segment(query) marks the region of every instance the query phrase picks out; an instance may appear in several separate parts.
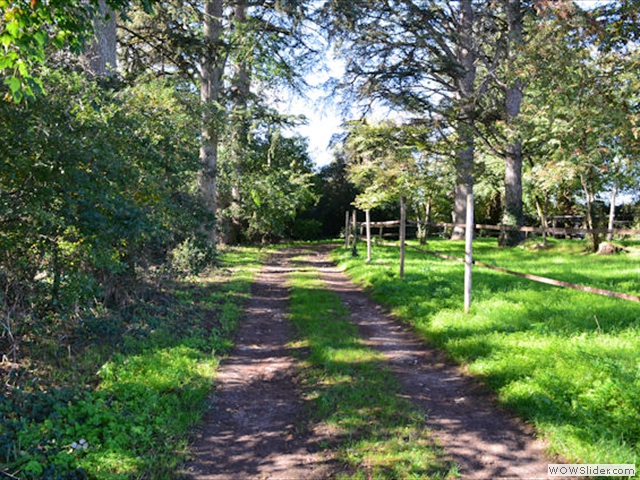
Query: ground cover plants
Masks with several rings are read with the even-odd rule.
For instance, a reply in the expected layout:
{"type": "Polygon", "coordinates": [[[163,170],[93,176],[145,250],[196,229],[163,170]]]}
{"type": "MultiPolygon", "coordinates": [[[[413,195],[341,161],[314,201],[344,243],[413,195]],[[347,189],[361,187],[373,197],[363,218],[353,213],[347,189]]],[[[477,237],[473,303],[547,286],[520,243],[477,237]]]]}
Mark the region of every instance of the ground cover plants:
{"type": "Polygon", "coordinates": [[[361,341],[356,328],[348,320],[349,312],[335,293],[325,289],[314,270],[306,270],[302,264],[298,271],[291,276],[291,318],[296,330],[295,349],[306,353],[300,357],[305,365],[300,374],[304,391],[310,406],[310,421],[325,423],[334,432],[331,436],[337,444],[329,445],[336,450],[339,459],[347,464],[351,473],[345,473],[339,478],[364,479],[405,479],[454,477],[456,469],[443,459],[424,426],[424,415],[413,407],[409,401],[400,397],[398,380],[382,366],[382,354],[370,349],[361,341]]]}
{"type": "MultiPolygon", "coordinates": [[[[428,342],[441,348],[498,393],[500,402],[534,424],[540,435],[548,439],[551,451],[573,463],[638,463],[640,432],[640,304],[541,284],[480,268],[474,269],[473,307],[469,315],[463,313],[463,265],[408,250],[405,279],[398,277],[398,248],[375,246],[372,262],[367,264],[362,256],[356,258],[342,248],[333,254],[350,276],[368,289],[374,299],[388,306],[403,320],[410,323],[428,342]]],[[[628,244],[629,252],[612,256],[585,255],[583,242],[551,240],[548,249],[532,248],[533,244],[498,250],[495,239],[476,239],[473,256],[479,261],[513,270],[611,290],[636,294],[640,291],[640,256],[633,243],[628,244]]],[[[464,257],[464,243],[431,238],[425,248],[457,257],[464,257]]]]}
{"type": "Polygon", "coordinates": [[[25,479],[122,478],[151,479],[170,478],[185,456],[189,430],[202,414],[220,356],[228,350],[261,255],[259,249],[229,249],[219,256],[220,265],[205,276],[158,283],[146,297],[117,310],[87,313],[70,332],[75,337],[56,342],[36,337],[22,343],[21,358],[3,378],[3,396],[0,407],[0,476],[25,479]]]}

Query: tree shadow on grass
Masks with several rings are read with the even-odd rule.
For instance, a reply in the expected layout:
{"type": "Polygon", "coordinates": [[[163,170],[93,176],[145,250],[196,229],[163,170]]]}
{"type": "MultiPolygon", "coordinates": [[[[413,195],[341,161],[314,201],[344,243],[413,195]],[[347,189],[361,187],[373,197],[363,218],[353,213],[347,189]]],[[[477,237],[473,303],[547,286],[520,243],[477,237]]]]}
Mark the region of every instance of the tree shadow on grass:
{"type": "Polygon", "coordinates": [[[407,322],[413,325],[430,342],[442,348],[459,362],[466,364],[501,396],[503,402],[527,419],[552,430],[568,432],[572,442],[592,443],[581,451],[582,459],[606,458],[605,450],[616,451],[611,463],[637,457],[640,453],[636,447],[640,434],[637,428],[640,408],[634,399],[639,393],[635,375],[627,375],[639,361],[637,320],[640,309],[639,304],[544,285],[479,269],[474,270],[474,302],[470,316],[462,314],[462,269],[456,264],[447,265],[415,256],[408,261],[407,277],[402,281],[381,272],[367,274],[371,295],[393,309],[407,322]],[[424,264],[430,265],[426,273],[414,271],[424,264]]]}

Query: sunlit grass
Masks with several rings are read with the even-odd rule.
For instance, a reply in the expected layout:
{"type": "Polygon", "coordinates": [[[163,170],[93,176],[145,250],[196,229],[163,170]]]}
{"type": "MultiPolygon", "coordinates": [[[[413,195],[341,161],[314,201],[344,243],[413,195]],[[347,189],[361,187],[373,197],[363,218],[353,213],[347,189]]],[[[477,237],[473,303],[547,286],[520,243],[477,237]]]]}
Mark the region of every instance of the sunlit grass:
{"type": "Polygon", "coordinates": [[[324,289],[315,272],[302,271],[291,276],[291,317],[297,332],[295,346],[308,351],[301,377],[307,400],[312,421],[324,423],[334,429],[339,458],[351,467],[351,474],[345,474],[340,478],[363,479],[414,479],[452,477],[455,473],[455,468],[443,461],[439,450],[435,447],[425,426],[423,415],[406,400],[399,396],[399,384],[390,372],[385,369],[382,355],[363,344],[356,329],[348,320],[348,312],[336,294],[324,289]]]}
{"type": "MultiPolygon", "coordinates": [[[[498,393],[500,401],[536,425],[539,433],[549,439],[551,450],[568,460],[583,463],[638,463],[640,432],[640,304],[545,285],[479,268],[474,268],[472,312],[468,315],[463,314],[463,264],[442,260],[409,250],[404,281],[398,278],[398,248],[375,246],[374,261],[369,264],[339,249],[334,254],[350,276],[367,288],[375,299],[389,306],[431,343],[440,347],[498,393]]],[[[546,251],[527,248],[497,249],[495,240],[478,239],[474,247],[475,259],[516,271],[536,274],[570,282],[635,294],[640,293],[640,259],[633,253],[605,257],[585,253],[581,242],[551,241],[552,247],[546,251]]],[[[426,248],[459,257],[463,256],[463,243],[431,239],[426,248]]]]}

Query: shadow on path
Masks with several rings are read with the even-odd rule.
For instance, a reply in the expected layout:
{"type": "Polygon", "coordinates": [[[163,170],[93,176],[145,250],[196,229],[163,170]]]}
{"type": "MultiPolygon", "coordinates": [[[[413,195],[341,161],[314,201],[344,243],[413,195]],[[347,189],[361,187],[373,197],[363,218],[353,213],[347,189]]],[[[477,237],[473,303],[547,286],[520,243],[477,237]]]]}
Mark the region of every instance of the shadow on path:
{"type": "Polygon", "coordinates": [[[350,318],[358,327],[367,345],[382,352],[389,362],[389,366],[401,382],[404,395],[428,412],[427,423],[445,450],[459,466],[463,478],[483,479],[496,478],[547,478],[547,464],[556,462],[544,454],[545,445],[533,437],[531,430],[524,423],[507,412],[497,407],[494,396],[475,381],[461,373],[459,369],[434,349],[428,347],[407,327],[386,313],[346,277],[330,260],[328,255],[333,247],[322,246],[313,248],[305,263],[305,267],[317,268],[326,287],[337,293],[351,313],[350,318]]]}
{"type": "Polygon", "coordinates": [[[285,282],[290,272],[289,263],[291,257],[299,253],[293,250],[274,253],[261,270],[252,286],[252,297],[247,306],[236,337],[236,345],[231,355],[222,362],[217,375],[215,392],[210,410],[205,416],[196,441],[191,450],[193,459],[184,467],[181,478],[198,480],[281,479],[309,479],[330,478],[336,463],[325,453],[316,451],[317,440],[304,431],[305,421],[303,404],[293,377],[295,373],[295,357],[287,346],[292,332],[286,314],[288,307],[288,290],[285,282]]]}

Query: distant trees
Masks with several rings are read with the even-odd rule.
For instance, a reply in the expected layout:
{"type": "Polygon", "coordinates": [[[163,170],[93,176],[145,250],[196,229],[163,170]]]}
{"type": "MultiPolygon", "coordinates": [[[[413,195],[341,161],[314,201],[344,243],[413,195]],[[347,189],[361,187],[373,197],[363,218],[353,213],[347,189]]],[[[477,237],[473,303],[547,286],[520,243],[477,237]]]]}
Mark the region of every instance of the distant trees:
{"type": "Polygon", "coordinates": [[[441,205],[441,201],[453,187],[453,168],[439,155],[432,150],[428,141],[425,146],[424,139],[430,136],[429,128],[423,124],[403,125],[388,120],[376,123],[356,122],[349,125],[345,142],[341,153],[348,162],[347,170],[349,179],[360,189],[353,204],[363,210],[371,210],[392,202],[396,204],[401,197],[405,198],[415,217],[421,220],[419,227],[422,239],[424,236],[423,225],[433,220],[432,215],[435,205],[441,205]]]}
{"type": "MultiPolygon", "coordinates": [[[[455,139],[450,154],[456,170],[453,216],[455,222],[465,222],[466,196],[473,188],[473,159],[475,144],[473,129],[476,106],[476,68],[477,50],[473,33],[477,28],[476,5],[470,0],[458,2],[431,1],[427,2],[401,1],[378,2],[330,0],[324,3],[323,17],[329,26],[331,34],[338,42],[347,64],[347,78],[344,83],[350,87],[353,98],[364,101],[381,102],[406,112],[411,116],[426,122],[438,122],[441,134],[446,130],[448,136],[455,139]]],[[[453,236],[459,237],[461,230],[456,229],[453,236]]]]}
{"type": "MultiPolygon", "coordinates": [[[[620,188],[634,185],[638,170],[637,127],[640,112],[634,99],[637,91],[638,53],[633,45],[625,45],[622,49],[610,48],[601,40],[605,25],[597,25],[592,15],[567,2],[542,9],[525,51],[529,81],[523,108],[523,128],[526,135],[526,153],[532,167],[530,175],[530,188],[542,193],[538,196],[572,197],[580,191],[587,227],[596,228],[594,205],[597,195],[607,190],[614,192],[610,202],[615,205],[615,193],[620,188]]],[[[593,234],[591,241],[594,250],[598,248],[599,237],[593,234]]]]}
{"type": "MultiPolygon", "coordinates": [[[[588,226],[595,226],[593,205],[598,193],[609,187],[615,192],[623,175],[627,179],[637,164],[635,146],[637,114],[634,91],[637,68],[637,46],[622,39],[631,38],[638,7],[634,2],[609,3],[596,9],[584,10],[571,1],[555,2],[527,2],[519,0],[496,0],[488,2],[415,2],[408,0],[364,3],[326,0],[323,11],[347,63],[346,91],[362,103],[383,104],[399,113],[405,125],[420,123],[428,126],[429,134],[423,136],[423,150],[445,155],[456,171],[451,206],[455,223],[464,223],[464,198],[476,182],[482,184],[478,203],[502,210],[501,224],[512,226],[523,225],[525,210],[538,213],[543,224],[549,212],[549,202],[566,198],[579,210],[582,202],[588,226]],[[556,195],[562,185],[572,185],[573,190],[556,195]],[[575,200],[576,187],[583,191],[582,200],[575,200]],[[494,158],[502,159],[504,165],[497,171],[494,158]],[[502,175],[502,182],[495,183],[496,175],[502,175]]],[[[519,244],[523,235],[505,229],[498,242],[504,246],[519,244]]],[[[397,138],[404,126],[400,123],[390,138],[397,138]]],[[[412,144],[406,143],[395,150],[401,152],[412,144]]],[[[381,170],[382,180],[390,170],[381,170]]],[[[454,230],[453,239],[461,233],[454,230]]]]}
{"type": "Polygon", "coordinates": [[[251,3],[216,1],[200,4],[173,0],[153,2],[153,15],[147,3],[135,4],[122,1],[90,2],[66,0],[49,5],[39,2],[2,4],[0,71],[0,197],[0,345],[16,352],[24,335],[38,329],[49,332],[73,329],[88,310],[125,304],[152,273],[175,271],[194,273],[211,263],[221,224],[228,218],[241,229],[230,241],[268,241],[290,236],[295,215],[315,201],[311,168],[305,139],[282,134],[286,127],[301,120],[279,115],[254,88],[266,93],[283,84],[300,88],[299,72],[314,58],[299,30],[305,2],[251,3]]]}
{"type": "MultiPolygon", "coordinates": [[[[185,83],[194,83],[194,73],[199,72],[198,84],[201,92],[202,110],[202,132],[200,189],[203,200],[215,221],[207,227],[210,245],[220,241],[232,244],[247,238],[244,234],[248,226],[241,212],[250,206],[253,200],[245,193],[250,175],[244,175],[249,163],[255,162],[252,139],[268,121],[272,124],[267,128],[277,133],[282,126],[291,122],[266,106],[264,97],[256,94],[254,89],[267,90],[276,87],[300,88],[300,75],[314,58],[314,51],[307,46],[303,29],[306,2],[230,2],[215,0],[205,3],[203,12],[195,5],[174,0],[155,4],[154,17],[137,10],[131,21],[122,27],[122,40],[124,47],[125,71],[132,72],[143,69],[163,75],[180,75],[185,83]],[[202,27],[202,38],[198,26],[202,27]],[[224,185],[221,177],[224,172],[224,185]]],[[[278,151],[270,151],[271,157],[278,156],[278,151]]]]}

